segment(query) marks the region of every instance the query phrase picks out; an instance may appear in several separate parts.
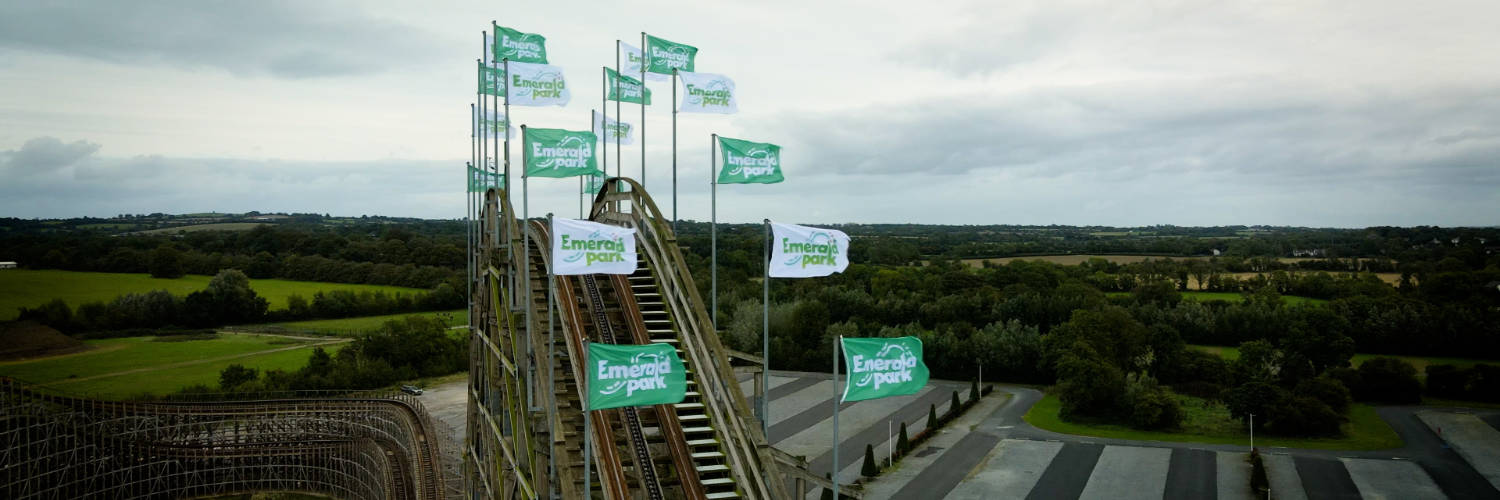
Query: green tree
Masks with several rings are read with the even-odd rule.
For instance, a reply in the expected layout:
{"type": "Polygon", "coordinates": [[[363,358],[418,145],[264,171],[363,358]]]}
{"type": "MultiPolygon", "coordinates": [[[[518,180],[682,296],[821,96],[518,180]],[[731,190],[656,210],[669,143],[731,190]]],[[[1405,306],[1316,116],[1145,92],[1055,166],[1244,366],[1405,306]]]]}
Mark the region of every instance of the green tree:
{"type": "Polygon", "coordinates": [[[864,457],[864,461],[861,470],[861,475],[868,477],[873,477],[879,475],[879,469],[876,463],[873,452],[873,447],[871,444],[867,444],[864,457]]]}
{"type": "Polygon", "coordinates": [[[253,368],[248,368],[238,364],[231,364],[222,370],[220,374],[219,383],[220,389],[226,391],[232,391],[237,387],[248,382],[255,380],[258,376],[258,371],[253,368]]]}
{"type": "Polygon", "coordinates": [[[164,245],[157,248],[150,253],[149,271],[151,276],[155,278],[175,279],[185,275],[181,252],[170,246],[164,245]]]}
{"type": "Polygon", "coordinates": [[[900,428],[897,443],[897,455],[903,455],[910,452],[910,440],[909,442],[906,423],[903,421],[900,426],[900,428]]]}

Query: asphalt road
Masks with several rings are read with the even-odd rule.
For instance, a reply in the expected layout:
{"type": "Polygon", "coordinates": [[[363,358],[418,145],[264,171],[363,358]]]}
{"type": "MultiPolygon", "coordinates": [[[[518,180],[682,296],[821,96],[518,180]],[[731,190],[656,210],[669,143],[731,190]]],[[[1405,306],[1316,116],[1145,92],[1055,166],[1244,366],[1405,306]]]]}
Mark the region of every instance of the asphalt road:
{"type": "Polygon", "coordinates": [[[1218,491],[1217,466],[1217,454],[1211,451],[1198,449],[1179,449],[1172,449],[1170,468],[1166,478],[1166,486],[1164,498],[1183,499],[1216,500],[1218,491]]]}
{"type": "Polygon", "coordinates": [[[1323,457],[1295,456],[1294,461],[1304,489],[1309,499],[1348,500],[1362,500],[1359,491],[1340,460],[1323,457]]]}
{"type": "Polygon", "coordinates": [[[1078,498],[1082,493],[1105,446],[1097,444],[1066,443],[1051,464],[1042,475],[1036,485],[1028,495],[1026,500],[1050,500],[1064,498],[1078,498]]]}

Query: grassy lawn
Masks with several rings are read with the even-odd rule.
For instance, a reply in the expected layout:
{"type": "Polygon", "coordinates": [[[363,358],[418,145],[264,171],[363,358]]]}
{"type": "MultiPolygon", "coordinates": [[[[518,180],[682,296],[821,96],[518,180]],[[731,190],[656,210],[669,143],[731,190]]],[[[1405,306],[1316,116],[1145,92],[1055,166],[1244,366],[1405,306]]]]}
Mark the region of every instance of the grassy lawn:
{"type": "MultiPolygon", "coordinates": [[[[0,363],[0,374],[70,392],[110,398],[122,398],[146,392],[164,394],[192,384],[216,385],[219,371],[232,363],[260,369],[296,369],[304,365],[313,348],[311,342],[272,336],[240,334],[219,334],[217,338],[158,342],[159,337],[136,337],[87,341],[94,349],[80,353],[30,361],[0,363]],[[242,355],[246,356],[184,366],[169,366],[179,363],[242,355]],[[89,379],[84,378],[139,369],[148,368],[143,371],[89,379]],[[252,354],[291,346],[305,346],[292,350],[252,354]]],[[[334,352],[343,345],[331,345],[323,348],[334,352]]]]}
{"type": "MultiPolygon", "coordinates": [[[[1500,364],[1500,362],[1485,360],[1447,357],[1401,356],[1374,354],[1355,354],[1351,359],[1351,364],[1356,368],[1367,360],[1378,357],[1393,357],[1409,363],[1416,369],[1419,378],[1425,377],[1425,368],[1432,364],[1448,364],[1457,366],[1461,368],[1467,368],[1479,363],[1500,364]]],[[[1233,360],[1238,358],[1239,354],[1238,349],[1234,347],[1199,345],[1188,345],[1191,348],[1218,355],[1226,360],[1233,360]]]]}
{"type": "MultiPolygon", "coordinates": [[[[95,301],[106,302],[126,293],[140,293],[161,289],[183,296],[206,287],[211,276],[190,275],[175,279],[157,279],[144,274],[76,272],[72,271],[11,269],[0,271],[0,322],[16,318],[21,307],[35,307],[58,297],[75,308],[82,303],[95,301]]],[[[347,284],[263,279],[251,281],[252,289],[269,301],[271,309],[285,309],[287,296],[297,294],[309,299],[318,291],[343,290],[417,294],[427,292],[421,289],[374,285],[347,284]]]]}
{"type": "MultiPolygon", "coordinates": [[[[1207,301],[1218,300],[1230,302],[1244,302],[1244,296],[1236,292],[1216,292],[1189,291],[1180,293],[1184,300],[1201,301],[1207,301]]],[[[1306,297],[1286,295],[1282,297],[1283,304],[1296,305],[1311,304],[1316,305],[1326,304],[1328,300],[1306,297]]],[[[1130,292],[1109,292],[1105,295],[1112,297],[1130,296],[1130,292]]]]}
{"type": "MultiPolygon", "coordinates": [[[[1027,422],[1042,429],[1061,433],[1119,439],[1220,444],[1242,444],[1248,446],[1249,436],[1245,425],[1229,417],[1228,410],[1221,404],[1205,405],[1202,399],[1177,394],[1184,411],[1184,420],[1180,429],[1171,432],[1136,430],[1123,425],[1089,422],[1065,422],[1059,418],[1060,400],[1052,394],[1047,394],[1023,417],[1027,422]]],[[[1351,408],[1348,422],[1344,426],[1345,437],[1317,439],[1275,437],[1262,434],[1257,436],[1256,443],[1257,447],[1278,447],[1347,450],[1376,450],[1402,447],[1404,441],[1378,416],[1373,407],[1355,403],[1351,408]]]]}
{"type": "Polygon", "coordinates": [[[465,310],[456,310],[419,313],[411,313],[338,319],[298,321],[265,325],[263,326],[276,327],[292,332],[307,331],[322,333],[341,334],[376,330],[387,321],[400,319],[409,316],[418,316],[438,318],[444,321],[447,326],[459,326],[467,324],[467,315],[465,310]]]}
{"type": "MultiPolygon", "coordinates": [[[[149,371],[75,382],[64,381],[48,386],[62,391],[105,399],[124,399],[143,394],[164,395],[192,385],[200,384],[217,388],[220,371],[232,363],[264,371],[275,369],[293,371],[305,366],[313,351],[312,345],[298,349],[250,356],[195,365],[149,371]]],[[[335,353],[346,344],[323,346],[330,354],[335,353]]]]}
{"type": "Polygon", "coordinates": [[[269,225],[266,223],[219,223],[181,226],[141,231],[137,234],[176,234],[180,232],[223,231],[242,231],[249,230],[262,225],[269,225]]]}

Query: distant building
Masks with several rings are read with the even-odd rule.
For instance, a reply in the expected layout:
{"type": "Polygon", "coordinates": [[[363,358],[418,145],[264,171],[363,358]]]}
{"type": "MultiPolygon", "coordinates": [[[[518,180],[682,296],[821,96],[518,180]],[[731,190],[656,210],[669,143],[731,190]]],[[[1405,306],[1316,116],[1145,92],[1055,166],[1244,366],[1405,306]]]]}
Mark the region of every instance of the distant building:
{"type": "Polygon", "coordinates": [[[0,269],[14,269],[18,267],[17,262],[11,261],[0,261],[0,269]]]}
{"type": "Polygon", "coordinates": [[[1323,256],[1324,252],[1322,249],[1295,249],[1291,252],[1293,257],[1306,257],[1310,258],[1323,256]]]}

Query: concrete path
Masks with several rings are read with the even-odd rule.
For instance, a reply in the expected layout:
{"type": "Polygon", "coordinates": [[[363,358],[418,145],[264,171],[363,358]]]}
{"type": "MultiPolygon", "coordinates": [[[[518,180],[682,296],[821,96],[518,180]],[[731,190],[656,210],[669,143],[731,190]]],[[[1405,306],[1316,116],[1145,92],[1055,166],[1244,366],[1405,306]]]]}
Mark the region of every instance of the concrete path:
{"type": "Polygon", "coordinates": [[[1262,459],[1270,484],[1272,498],[1278,500],[1308,500],[1307,494],[1304,490],[1303,483],[1292,456],[1283,454],[1263,454],[1262,459]]]}
{"type": "Polygon", "coordinates": [[[1062,443],[1053,442],[1006,439],[1002,441],[980,465],[956,488],[948,494],[947,499],[980,500],[1000,498],[1024,498],[1034,487],[1048,466],[1063,447],[1062,443]]]}
{"type": "Polygon", "coordinates": [[[1143,500],[1155,500],[1164,498],[1166,480],[1173,450],[1164,448],[1129,447],[1125,446],[1107,446],[1103,450],[1081,495],[1080,500],[1138,499],[1143,500]]]}
{"type": "Polygon", "coordinates": [[[1423,411],[1416,414],[1423,422],[1452,446],[1454,450],[1493,486],[1500,490],[1500,432],[1478,417],[1472,414],[1429,411],[1423,411]]]}
{"type": "Polygon", "coordinates": [[[1217,484],[1217,500],[1253,500],[1254,496],[1249,488],[1253,467],[1248,460],[1248,453],[1222,452],[1215,452],[1217,484]]]}
{"type": "Polygon", "coordinates": [[[1343,459],[1342,461],[1363,500],[1444,499],[1448,498],[1436,485],[1428,474],[1416,463],[1409,461],[1366,459],[1343,459]]]}

